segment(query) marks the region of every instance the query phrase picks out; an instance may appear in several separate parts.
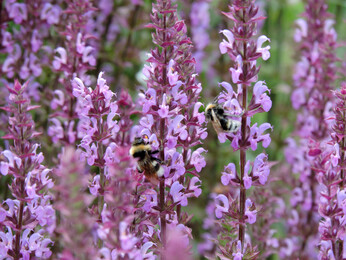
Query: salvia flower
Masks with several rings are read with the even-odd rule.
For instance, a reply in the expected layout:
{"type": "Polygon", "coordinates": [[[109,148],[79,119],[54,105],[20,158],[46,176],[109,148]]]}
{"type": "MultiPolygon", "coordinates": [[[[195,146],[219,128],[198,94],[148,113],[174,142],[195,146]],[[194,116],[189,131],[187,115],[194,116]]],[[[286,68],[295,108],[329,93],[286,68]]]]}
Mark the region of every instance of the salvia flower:
{"type": "MultiPolygon", "coordinates": [[[[93,47],[88,44],[93,37],[92,34],[88,34],[86,31],[87,22],[90,16],[95,9],[89,1],[84,0],[77,2],[68,0],[67,9],[63,10],[63,31],[59,31],[63,39],[64,44],[55,48],[54,53],[54,57],[51,63],[51,67],[54,72],[59,73],[58,81],[61,88],[55,89],[52,94],[51,107],[54,111],[51,115],[51,122],[48,128],[48,133],[54,143],[63,142],[69,144],[75,144],[78,134],[76,129],[77,125],[75,121],[78,117],[79,111],[73,91],[74,87],[71,82],[76,76],[83,82],[90,83],[90,76],[86,75],[87,71],[95,67],[96,63],[93,47]]],[[[46,12],[52,12],[51,8],[47,6],[46,12]]]]}
{"type": "MultiPolygon", "coordinates": [[[[148,59],[149,64],[145,66],[143,73],[147,78],[147,89],[140,95],[143,115],[135,134],[139,137],[146,137],[152,148],[159,151],[158,158],[162,162],[161,166],[164,170],[164,176],[159,179],[160,185],[159,191],[154,191],[158,202],[153,213],[159,216],[160,229],[158,235],[163,246],[157,245],[158,249],[165,246],[166,230],[167,224],[186,224],[187,215],[182,212],[182,207],[188,205],[188,197],[200,196],[200,190],[196,184],[200,182],[198,174],[206,164],[203,155],[206,151],[203,147],[192,151],[207,135],[202,125],[205,119],[203,114],[197,111],[202,105],[198,101],[201,85],[197,81],[195,71],[195,61],[192,57],[192,47],[190,39],[186,35],[187,30],[183,21],[178,21],[176,8],[171,1],[164,1],[160,0],[153,4],[152,22],[148,27],[154,28],[153,41],[157,46],[151,52],[148,59]]],[[[149,241],[156,242],[148,237],[149,241]]]]}
{"type": "Polygon", "coordinates": [[[330,139],[329,134],[331,121],[325,119],[329,117],[330,106],[333,100],[332,93],[333,84],[336,77],[336,68],[335,63],[337,59],[335,55],[336,43],[336,34],[331,26],[333,22],[330,19],[330,15],[327,11],[328,7],[324,0],[308,0],[303,17],[297,20],[297,27],[295,40],[299,43],[299,50],[301,55],[301,59],[296,65],[296,69],[293,78],[295,87],[291,97],[293,108],[299,109],[296,126],[296,134],[300,140],[289,139],[287,148],[285,152],[288,163],[292,166],[292,172],[299,175],[299,181],[294,183],[295,187],[294,191],[300,191],[302,200],[293,199],[292,210],[288,215],[299,214],[294,218],[298,220],[289,226],[289,231],[292,235],[290,239],[301,242],[294,243],[294,257],[300,257],[317,258],[317,251],[309,249],[316,246],[318,239],[318,233],[317,224],[320,218],[318,214],[318,205],[323,199],[319,194],[319,190],[317,169],[314,166],[316,156],[320,156],[321,152],[320,144],[324,147],[326,142],[330,139]]]}
{"type": "Polygon", "coordinates": [[[2,152],[3,159],[0,170],[2,175],[10,175],[12,179],[10,189],[14,198],[9,198],[5,200],[1,206],[1,226],[4,227],[1,231],[1,254],[5,257],[6,255],[17,259],[21,258],[28,259],[31,257],[44,258],[49,258],[51,254],[50,247],[53,243],[49,236],[54,232],[55,224],[55,211],[51,204],[51,196],[48,192],[54,185],[50,177],[50,170],[42,165],[44,158],[42,153],[38,152],[39,144],[35,143],[33,139],[39,135],[35,130],[35,125],[29,112],[39,107],[30,105],[30,101],[25,94],[25,90],[28,86],[28,84],[21,85],[17,80],[12,87],[7,87],[10,93],[8,106],[0,108],[9,113],[9,120],[8,133],[1,138],[14,141],[9,149],[2,152]]]}
{"type": "MultiPolygon", "coordinates": [[[[44,50],[51,48],[43,44],[50,37],[49,28],[52,22],[58,23],[60,19],[61,11],[60,7],[56,4],[52,4],[45,1],[37,1],[25,3],[18,3],[18,1],[6,1],[5,10],[4,17],[7,13],[9,19],[6,22],[4,27],[0,32],[2,35],[1,39],[7,39],[0,44],[0,46],[4,47],[8,55],[0,68],[0,71],[10,79],[14,77],[19,77],[24,80],[29,78],[32,80],[40,76],[42,72],[42,65],[48,65],[44,57],[50,53],[44,50]],[[10,33],[5,29],[10,28],[10,21],[21,26],[12,33],[10,33]]],[[[30,96],[37,101],[39,97],[37,92],[35,96],[30,96]]],[[[39,83],[32,81],[29,87],[39,83]]]]}
{"type": "Polygon", "coordinates": [[[313,170],[317,173],[317,179],[321,187],[318,212],[324,219],[320,221],[318,230],[320,235],[319,256],[322,259],[342,259],[344,252],[343,246],[346,235],[345,221],[346,203],[345,180],[345,175],[344,171],[345,165],[344,136],[346,123],[343,110],[346,108],[346,83],[342,82],[341,90],[334,92],[337,101],[334,110],[334,123],[329,140],[327,139],[319,144],[318,148],[312,146],[313,156],[315,159],[313,166],[313,170]]]}
{"type": "Polygon", "coordinates": [[[230,83],[224,82],[220,83],[222,89],[217,99],[227,114],[235,115],[233,120],[239,120],[241,124],[241,129],[235,132],[219,132],[218,137],[220,142],[231,141],[231,145],[234,151],[240,150],[240,167],[237,171],[235,164],[231,163],[226,166],[221,178],[222,184],[234,186],[239,188],[239,195],[234,198],[230,195],[220,195],[215,198],[221,200],[223,205],[217,204],[215,212],[221,224],[226,223],[234,228],[231,233],[237,229],[238,240],[232,239],[230,234],[221,234],[230,238],[228,246],[224,247],[218,244],[218,254],[221,258],[242,259],[243,255],[258,255],[256,247],[251,247],[250,240],[245,242],[246,223],[252,224],[256,223],[257,213],[255,204],[246,195],[246,191],[254,185],[265,185],[269,175],[269,167],[267,163],[267,155],[263,153],[257,156],[254,162],[246,161],[246,151],[250,149],[256,151],[260,142],[264,148],[268,147],[271,141],[268,131],[273,129],[268,122],[261,125],[251,123],[252,116],[258,113],[270,111],[272,103],[268,95],[270,91],[264,81],[257,81],[259,69],[255,61],[260,58],[267,60],[270,56],[270,46],[265,44],[271,40],[263,35],[255,37],[257,23],[265,18],[258,14],[258,9],[254,0],[246,1],[234,0],[229,7],[231,11],[223,14],[235,23],[231,30],[221,30],[220,33],[226,38],[220,43],[219,47],[221,54],[227,54],[234,64],[229,70],[233,84],[238,85],[236,92],[230,83]],[[248,94],[252,98],[248,104],[248,94]]]}
{"type": "Polygon", "coordinates": [[[81,159],[86,161],[91,166],[96,166],[98,169],[98,174],[94,175],[93,179],[89,187],[91,193],[99,199],[97,212],[100,218],[104,205],[104,194],[106,187],[106,183],[110,180],[109,169],[110,165],[118,162],[118,158],[114,156],[114,152],[118,145],[112,141],[120,129],[115,118],[117,116],[118,106],[115,99],[115,95],[109,88],[103,76],[103,72],[101,72],[98,77],[95,89],[85,87],[81,79],[75,78],[72,83],[73,88],[72,92],[77,99],[77,105],[80,109],[79,118],[79,123],[77,127],[81,140],[79,147],[81,151],[81,159]]]}

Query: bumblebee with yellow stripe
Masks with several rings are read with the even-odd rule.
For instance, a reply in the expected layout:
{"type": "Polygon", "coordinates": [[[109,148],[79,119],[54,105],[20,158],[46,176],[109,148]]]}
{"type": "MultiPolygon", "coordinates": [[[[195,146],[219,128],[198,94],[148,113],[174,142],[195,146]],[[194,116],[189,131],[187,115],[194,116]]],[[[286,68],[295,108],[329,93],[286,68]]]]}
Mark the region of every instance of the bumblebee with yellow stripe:
{"type": "Polygon", "coordinates": [[[138,158],[137,165],[137,169],[139,173],[143,173],[144,172],[145,177],[150,181],[154,183],[157,183],[158,177],[159,177],[163,176],[164,172],[164,170],[161,166],[161,160],[152,156],[152,155],[157,153],[160,151],[152,151],[152,148],[150,144],[146,142],[143,138],[139,137],[137,137],[132,144],[132,146],[130,150],[130,154],[135,158],[138,158]]]}
{"type": "Polygon", "coordinates": [[[217,133],[225,132],[230,133],[234,133],[238,131],[239,130],[241,126],[241,122],[230,118],[228,117],[241,117],[241,115],[234,115],[225,113],[224,109],[220,104],[212,103],[211,103],[206,106],[205,113],[205,115],[206,119],[212,123],[213,127],[217,133]]]}

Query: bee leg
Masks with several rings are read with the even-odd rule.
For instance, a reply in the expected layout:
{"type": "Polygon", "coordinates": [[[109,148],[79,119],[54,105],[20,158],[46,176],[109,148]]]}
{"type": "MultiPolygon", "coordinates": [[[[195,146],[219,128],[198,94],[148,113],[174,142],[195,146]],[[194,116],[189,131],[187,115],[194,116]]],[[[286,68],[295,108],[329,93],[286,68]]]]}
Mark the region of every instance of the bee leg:
{"type": "Polygon", "coordinates": [[[138,164],[137,166],[137,170],[139,173],[143,173],[143,171],[139,166],[138,164]]]}
{"type": "Polygon", "coordinates": [[[239,114],[228,114],[228,116],[235,117],[242,117],[244,115],[244,111],[243,111],[239,114]]]}
{"type": "Polygon", "coordinates": [[[154,151],[150,151],[148,152],[151,156],[153,154],[157,154],[159,151],[160,150],[156,150],[154,151]]]}

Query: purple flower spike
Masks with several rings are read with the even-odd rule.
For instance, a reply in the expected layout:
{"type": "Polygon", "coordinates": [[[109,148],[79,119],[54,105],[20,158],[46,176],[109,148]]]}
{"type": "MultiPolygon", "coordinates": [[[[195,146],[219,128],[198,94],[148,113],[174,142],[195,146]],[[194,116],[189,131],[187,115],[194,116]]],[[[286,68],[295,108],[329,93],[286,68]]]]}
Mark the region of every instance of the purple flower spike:
{"type": "MultiPolygon", "coordinates": [[[[207,136],[206,130],[203,126],[205,120],[204,113],[199,112],[199,108],[203,105],[197,100],[202,89],[201,84],[197,82],[195,71],[195,61],[192,55],[192,48],[191,41],[186,35],[187,30],[183,21],[178,20],[176,6],[170,1],[158,0],[153,6],[151,18],[152,23],[146,27],[155,29],[152,40],[157,46],[152,49],[143,71],[146,78],[147,88],[139,95],[142,108],[142,116],[137,127],[135,137],[143,137],[157,154],[153,155],[155,162],[160,163],[164,173],[162,177],[157,175],[150,179],[147,172],[143,172],[152,185],[146,198],[154,201],[146,201],[142,209],[157,217],[153,224],[153,234],[148,235],[146,239],[156,244],[157,240],[152,239],[156,236],[160,238],[160,242],[156,247],[154,251],[163,255],[166,249],[165,244],[169,244],[168,237],[166,233],[168,223],[175,223],[176,226],[185,225],[189,218],[182,208],[188,205],[188,198],[200,196],[201,190],[197,184],[200,180],[198,175],[207,164],[203,156],[206,150],[201,147],[197,147],[207,136]],[[159,230],[155,227],[159,221],[159,230]]],[[[189,241],[189,236],[184,240],[189,241]]]]}
{"type": "MultiPolygon", "coordinates": [[[[332,91],[334,82],[336,78],[336,66],[337,58],[335,54],[336,44],[336,35],[332,25],[331,15],[327,11],[328,7],[325,0],[308,0],[302,17],[295,22],[297,26],[295,36],[301,57],[296,66],[293,77],[294,89],[291,98],[293,108],[299,110],[297,117],[296,130],[297,140],[287,139],[288,146],[285,152],[287,161],[292,167],[292,171],[298,177],[292,177],[293,191],[291,202],[291,209],[288,215],[295,215],[294,220],[289,222],[288,239],[295,241],[291,257],[307,258],[312,259],[318,258],[317,250],[312,250],[316,245],[320,235],[321,240],[320,253],[320,259],[330,259],[328,255],[331,247],[327,246],[329,238],[334,242],[335,233],[322,232],[318,235],[317,227],[321,216],[326,220],[334,214],[332,198],[335,198],[336,186],[332,184],[338,174],[332,168],[339,163],[338,156],[334,145],[339,142],[334,140],[332,146],[329,145],[332,122],[329,118],[333,100],[332,91]],[[321,161],[323,157],[326,161],[321,161]]],[[[335,258],[338,259],[339,253],[334,251],[335,258]]],[[[330,227],[331,231],[336,227],[330,227]]]]}
{"type": "Polygon", "coordinates": [[[4,204],[0,206],[0,225],[7,228],[7,233],[0,232],[1,241],[0,244],[0,256],[5,257],[29,259],[31,254],[39,258],[49,258],[51,254],[50,246],[54,243],[48,238],[44,238],[53,234],[55,227],[55,211],[51,205],[51,196],[48,192],[54,185],[50,177],[50,170],[41,165],[44,159],[42,153],[38,153],[38,144],[33,143],[33,139],[40,134],[34,130],[35,125],[29,112],[39,106],[30,106],[30,100],[26,97],[24,93],[29,83],[22,85],[16,80],[13,87],[8,87],[10,94],[8,106],[0,108],[10,114],[9,120],[8,133],[1,138],[14,141],[9,149],[2,152],[1,171],[1,175],[10,175],[12,179],[10,189],[12,193],[13,199],[7,199],[4,204]]]}
{"type": "Polygon", "coordinates": [[[240,150],[240,162],[238,171],[234,163],[229,163],[222,174],[221,181],[223,185],[232,186],[231,189],[237,188],[239,192],[230,192],[229,196],[219,195],[218,199],[222,198],[225,207],[216,204],[216,215],[220,220],[220,226],[227,224],[234,229],[230,230],[221,229],[222,234],[230,240],[227,247],[221,246],[222,243],[218,243],[217,255],[221,258],[230,259],[241,259],[245,255],[250,258],[259,254],[256,247],[245,241],[246,223],[252,224],[256,222],[257,209],[250,199],[246,198],[247,190],[253,190],[253,186],[266,185],[269,174],[269,168],[267,160],[267,155],[263,153],[257,156],[253,163],[246,160],[246,151],[251,148],[255,152],[260,142],[265,149],[269,146],[271,139],[268,130],[272,130],[272,126],[268,123],[264,123],[260,126],[256,123],[252,124],[251,119],[255,114],[269,111],[273,105],[269,96],[270,90],[264,81],[258,81],[259,68],[256,63],[258,59],[268,60],[270,56],[270,46],[265,44],[271,40],[265,35],[257,36],[257,24],[264,19],[259,13],[259,8],[255,4],[255,0],[246,1],[234,0],[229,7],[230,12],[223,14],[233,22],[233,26],[230,30],[226,29],[219,32],[226,38],[219,44],[220,54],[226,54],[232,61],[232,65],[229,70],[233,85],[237,84],[237,92],[231,83],[223,82],[219,84],[223,89],[217,98],[218,102],[222,106],[225,113],[233,116],[232,120],[237,121],[241,126],[238,131],[222,132],[218,133],[218,138],[222,143],[229,139],[234,151],[240,150]],[[248,104],[249,95],[251,99],[248,104]],[[235,241],[234,237],[239,237],[235,241]]]}
{"type": "MultiPolygon", "coordinates": [[[[321,196],[319,200],[318,211],[323,219],[319,224],[320,245],[319,256],[323,260],[334,256],[334,259],[341,259],[344,255],[344,250],[336,245],[343,245],[346,237],[346,202],[345,179],[345,175],[344,171],[345,163],[344,155],[345,151],[344,135],[346,123],[343,110],[346,108],[346,82],[343,82],[340,90],[334,92],[336,100],[336,104],[334,108],[334,124],[331,129],[330,138],[327,138],[318,145],[318,148],[312,147],[313,150],[319,150],[319,153],[313,153],[314,162],[313,167],[317,174],[317,179],[321,187],[320,192],[321,196]]],[[[309,154],[312,154],[310,149],[309,154]]]]}
{"type": "Polygon", "coordinates": [[[95,50],[90,44],[93,35],[87,32],[87,24],[88,18],[95,9],[90,1],[86,0],[79,1],[81,2],[68,1],[65,10],[60,10],[60,8],[47,3],[45,4],[41,13],[41,17],[50,24],[55,24],[59,21],[58,16],[64,13],[64,18],[58,26],[64,30],[59,32],[63,38],[60,45],[54,51],[54,57],[50,64],[52,69],[59,75],[59,80],[58,84],[60,93],[51,102],[51,106],[54,110],[51,116],[48,132],[54,143],[62,142],[66,144],[74,144],[76,140],[80,137],[81,133],[78,133],[78,127],[75,121],[81,112],[74,97],[76,93],[75,85],[78,84],[82,89],[81,82],[86,82],[90,83],[90,76],[86,75],[86,72],[96,66],[95,50]],[[74,80],[77,77],[80,81],[79,83],[74,80]],[[59,135],[55,135],[58,131],[59,135]],[[65,97],[63,100],[61,96],[65,97]]]}

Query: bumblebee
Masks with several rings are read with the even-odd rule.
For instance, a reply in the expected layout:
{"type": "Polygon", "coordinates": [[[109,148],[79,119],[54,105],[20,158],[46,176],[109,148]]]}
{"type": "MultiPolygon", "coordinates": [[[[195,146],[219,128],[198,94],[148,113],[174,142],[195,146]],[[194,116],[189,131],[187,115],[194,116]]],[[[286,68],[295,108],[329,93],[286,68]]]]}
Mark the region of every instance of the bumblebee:
{"type": "Polygon", "coordinates": [[[157,153],[160,151],[152,151],[152,148],[150,144],[146,143],[144,139],[140,137],[137,137],[132,144],[132,146],[130,150],[130,154],[135,158],[138,158],[137,167],[138,172],[142,173],[144,172],[145,177],[150,181],[154,183],[157,183],[158,177],[159,177],[163,176],[164,172],[163,168],[161,166],[161,160],[152,156],[152,155],[157,153]]]}
{"type": "Polygon", "coordinates": [[[205,113],[206,119],[212,123],[213,127],[217,133],[225,132],[232,133],[236,132],[240,129],[241,125],[241,122],[230,118],[228,117],[239,117],[242,115],[238,115],[226,114],[223,108],[220,104],[211,103],[206,106],[205,113]]]}

